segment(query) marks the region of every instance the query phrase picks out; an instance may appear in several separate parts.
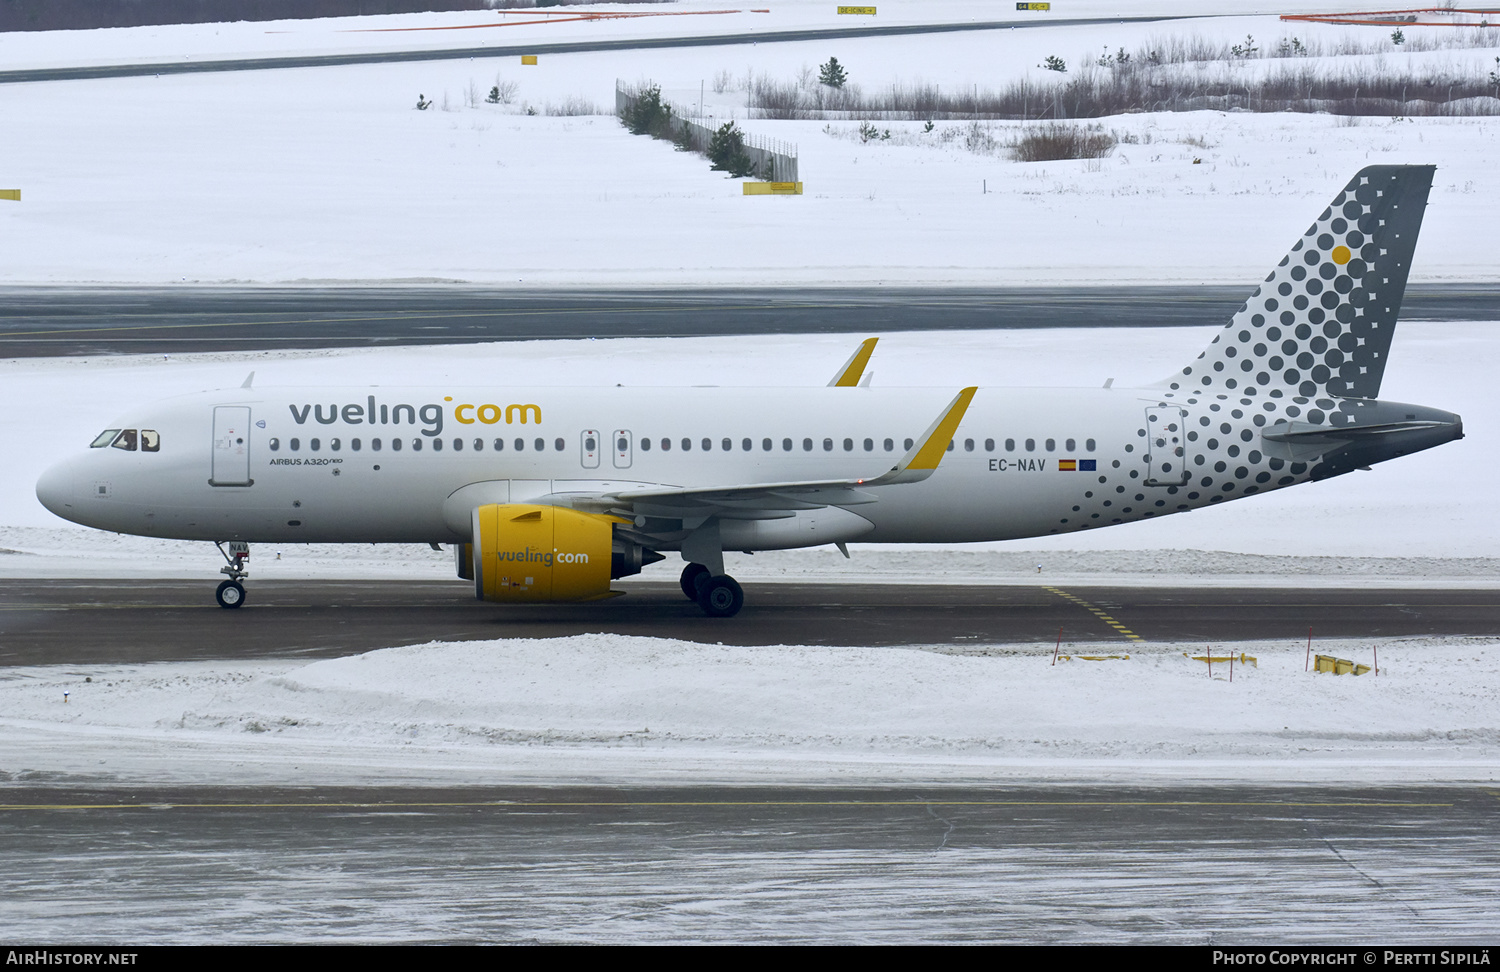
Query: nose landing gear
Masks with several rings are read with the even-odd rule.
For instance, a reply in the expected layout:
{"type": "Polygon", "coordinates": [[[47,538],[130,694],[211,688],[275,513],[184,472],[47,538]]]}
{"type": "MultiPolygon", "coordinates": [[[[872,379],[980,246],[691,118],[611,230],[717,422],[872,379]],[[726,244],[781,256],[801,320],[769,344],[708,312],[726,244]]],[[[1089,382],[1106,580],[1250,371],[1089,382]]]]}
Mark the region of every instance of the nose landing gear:
{"type": "Polygon", "coordinates": [[[230,541],[226,552],[223,542],[216,542],[216,546],[227,562],[226,566],[220,568],[220,572],[229,578],[221,583],[216,590],[216,599],[221,608],[232,609],[241,607],[246,595],[245,588],[240,582],[249,576],[243,563],[250,557],[248,543],[243,541],[230,541]]]}

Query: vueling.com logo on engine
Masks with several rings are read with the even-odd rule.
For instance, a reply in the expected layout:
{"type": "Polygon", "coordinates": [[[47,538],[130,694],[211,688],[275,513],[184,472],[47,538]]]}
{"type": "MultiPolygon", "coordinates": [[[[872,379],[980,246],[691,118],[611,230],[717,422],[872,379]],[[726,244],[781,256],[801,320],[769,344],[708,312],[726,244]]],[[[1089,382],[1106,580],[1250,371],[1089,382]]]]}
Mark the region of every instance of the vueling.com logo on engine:
{"type": "Polygon", "coordinates": [[[496,557],[498,562],[535,563],[547,567],[553,566],[554,562],[561,564],[586,564],[590,562],[588,554],[553,551],[533,551],[529,546],[521,551],[496,551],[496,557]]]}

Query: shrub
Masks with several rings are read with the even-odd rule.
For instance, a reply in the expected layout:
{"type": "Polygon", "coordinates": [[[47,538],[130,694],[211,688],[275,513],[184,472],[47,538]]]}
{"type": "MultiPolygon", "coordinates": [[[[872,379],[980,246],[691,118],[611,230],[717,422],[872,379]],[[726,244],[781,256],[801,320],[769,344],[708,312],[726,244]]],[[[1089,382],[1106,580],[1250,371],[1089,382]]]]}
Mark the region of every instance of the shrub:
{"type": "Polygon", "coordinates": [[[1010,148],[1015,161],[1032,162],[1087,158],[1103,158],[1112,151],[1117,140],[1108,133],[1070,125],[1052,124],[1031,129],[1019,138],[1010,148]]]}
{"type": "Polygon", "coordinates": [[[1065,61],[1061,58],[1054,55],[1049,55],[1040,66],[1048,70],[1066,74],[1067,69],[1065,61]]]}

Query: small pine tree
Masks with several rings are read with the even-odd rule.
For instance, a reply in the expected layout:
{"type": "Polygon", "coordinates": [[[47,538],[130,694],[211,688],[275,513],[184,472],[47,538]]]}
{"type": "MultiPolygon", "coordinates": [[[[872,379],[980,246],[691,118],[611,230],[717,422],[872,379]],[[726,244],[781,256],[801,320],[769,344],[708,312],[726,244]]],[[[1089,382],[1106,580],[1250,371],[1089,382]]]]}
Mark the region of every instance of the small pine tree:
{"type": "Polygon", "coordinates": [[[1054,55],[1049,55],[1040,66],[1048,70],[1062,73],[1066,73],[1067,69],[1065,61],[1061,58],[1054,55]]]}
{"type": "Polygon", "coordinates": [[[1391,40],[1394,45],[1399,46],[1405,43],[1405,39],[1404,32],[1398,28],[1391,35],[1391,40]]]}
{"type": "Polygon", "coordinates": [[[743,132],[737,128],[735,122],[730,121],[718,128],[710,139],[707,153],[711,163],[711,170],[729,172],[732,177],[742,177],[753,173],[755,167],[744,150],[743,132]]]}
{"type": "Polygon", "coordinates": [[[500,101],[500,90],[498,85],[492,87],[490,92],[486,99],[487,102],[491,104],[498,104],[500,101]]]}
{"type": "Polygon", "coordinates": [[[828,61],[819,68],[819,82],[824,85],[836,88],[843,88],[847,81],[847,75],[845,70],[835,57],[831,57],[828,61]]]}

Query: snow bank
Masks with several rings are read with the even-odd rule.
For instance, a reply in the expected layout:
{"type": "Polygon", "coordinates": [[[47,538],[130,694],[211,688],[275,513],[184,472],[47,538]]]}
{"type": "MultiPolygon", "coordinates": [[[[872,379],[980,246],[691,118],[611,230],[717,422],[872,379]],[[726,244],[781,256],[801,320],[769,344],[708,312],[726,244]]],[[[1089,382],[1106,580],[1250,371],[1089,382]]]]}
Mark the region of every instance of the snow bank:
{"type": "MultiPolygon", "coordinates": [[[[1378,677],[1305,674],[1303,646],[1278,643],[1228,646],[1257,656],[1258,666],[1208,667],[1175,651],[1146,649],[1128,658],[1086,662],[1081,654],[1114,654],[1120,646],[1064,646],[1075,659],[1056,663],[1033,647],[992,645],[951,653],[911,648],[731,647],[599,634],[548,640],[506,640],[394,648],[306,665],[175,663],[113,668],[9,668],[0,684],[0,767],[11,781],[50,774],[181,781],[361,782],[366,780],[532,782],[566,779],[737,782],[769,778],[807,782],[1187,779],[1361,781],[1492,780],[1500,766],[1500,733],[1493,701],[1500,686],[1500,645],[1488,639],[1381,641],[1378,677]]],[[[1317,650],[1370,663],[1371,642],[1316,645],[1317,650]]]]}

